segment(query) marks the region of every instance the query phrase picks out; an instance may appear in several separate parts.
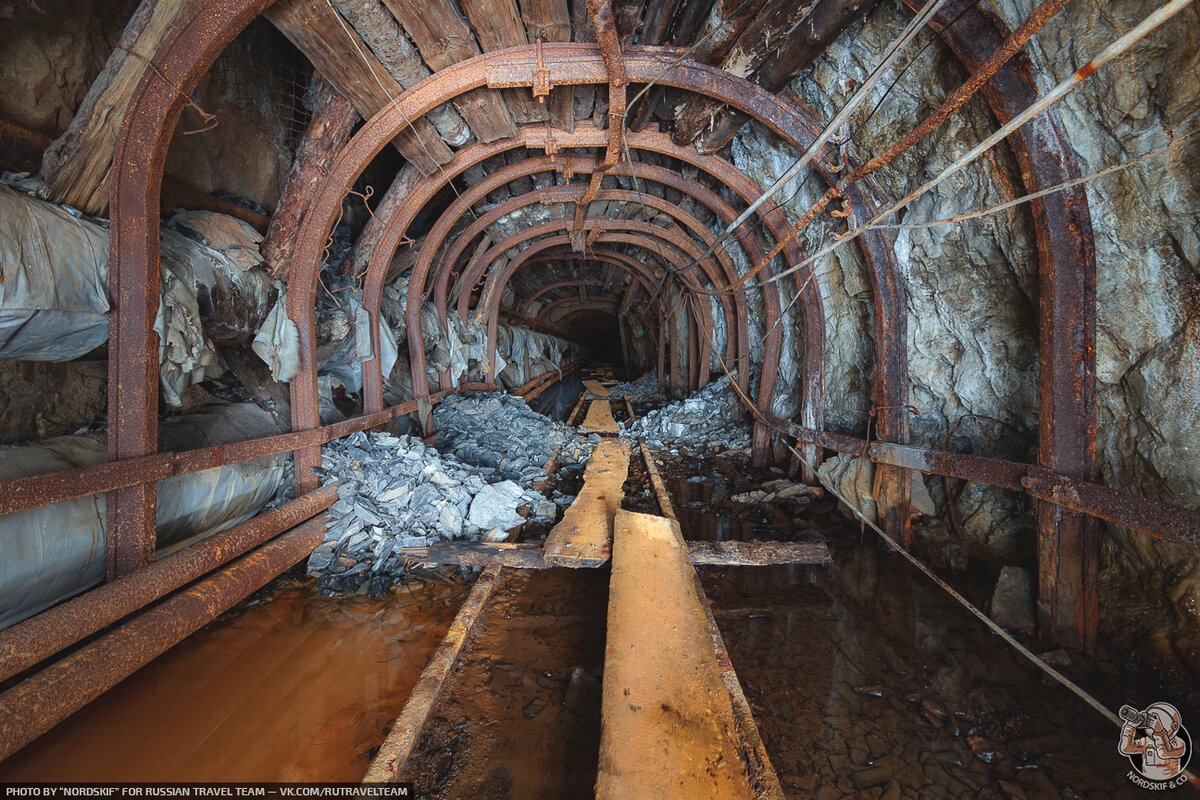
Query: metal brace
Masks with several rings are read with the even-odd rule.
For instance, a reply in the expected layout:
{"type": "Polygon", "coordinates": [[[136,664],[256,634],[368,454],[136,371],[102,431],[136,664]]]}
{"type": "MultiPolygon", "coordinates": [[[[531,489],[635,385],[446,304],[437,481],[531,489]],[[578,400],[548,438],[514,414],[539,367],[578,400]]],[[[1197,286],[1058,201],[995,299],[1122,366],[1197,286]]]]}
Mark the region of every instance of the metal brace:
{"type": "Polygon", "coordinates": [[[532,71],[532,94],[540,103],[544,103],[552,88],[549,69],[544,66],[542,45],[543,40],[540,36],[537,41],[537,68],[532,71]]]}

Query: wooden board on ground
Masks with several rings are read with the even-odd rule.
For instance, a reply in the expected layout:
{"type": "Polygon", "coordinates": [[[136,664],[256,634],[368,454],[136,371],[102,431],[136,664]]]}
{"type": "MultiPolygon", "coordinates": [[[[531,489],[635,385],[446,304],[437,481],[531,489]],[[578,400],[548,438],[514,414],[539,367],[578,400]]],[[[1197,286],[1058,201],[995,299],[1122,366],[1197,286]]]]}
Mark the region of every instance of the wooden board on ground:
{"type": "Polygon", "coordinates": [[[821,565],[830,563],[831,559],[827,545],[823,542],[728,541],[693,541],[688,543],[690,559],[693,564],[702,565],[746,566],[763,566],[781,564],[808,564],[821,565]]]}
{"type": "MultiPolygon", "coordinates": [[[[732,541],[720,542],[692,541],[687,543],[689,560],[695,566],[762,566],[784,564],[800,564],[823,565],[831,562],[826,544],[758,541],[732,541]]],[[[546,568],[555,565],[544,562],[542,544],[480,542],[476,541],[443,541],[427,547],[401,549],[398,554],[404,559],[413,562],[483,566],[496,564],[508,567],[535,569],[546,568]]],[[[571,566],[601,566],[604,562],[593,564],[572,563],[571,566]]]]}
{"type": "Polygon", "coordinates": [[[599,381],[592,379],[582,381],[587,390],[598,397],[608,397],[610,393],[599,381]]]}
{"type": "Polygon", "coordinates": [[[623,495],[622,487],[627,477],[631,446],[629,440],[604,440],[595,446],[584,473],[584,485],[560,521],[551,531],[544,545],[544,559],[550,565],[579,568],[596,567],[606,563],[610,557],[614,514],[619,510],[623,495]]]}
{"type": "Polygon", "coordinates": [[[739,750],[739,741],[730,696],[717,667],[716,653],[677,521],[619,510],[615,516],[613,554],[602,700],[602,728],[596,797],[600,800],[633,797],[678,798],[754,798],[739,750]]]}
{"type": "Polygon", "coordinates": [[[589,406],[584,420],[579,427],[580,433],[619,434],[620,427],[613,417],[610,402],[606,400],[593,400],[589,406]]]}

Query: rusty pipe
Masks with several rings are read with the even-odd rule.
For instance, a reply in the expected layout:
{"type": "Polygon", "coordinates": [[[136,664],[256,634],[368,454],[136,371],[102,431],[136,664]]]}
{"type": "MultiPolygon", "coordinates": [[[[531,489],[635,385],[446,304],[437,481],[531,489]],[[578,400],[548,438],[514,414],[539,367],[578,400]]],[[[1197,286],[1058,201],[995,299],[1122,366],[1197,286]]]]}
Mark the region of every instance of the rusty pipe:
{"type": "Polygon", "coordinates": [[[95,633],[281,533],[309,519],[335,503],[338,495],[335,487],[324,487],[152,563],[146,567],[47,610],[0,632],[0,681],[22,672],[67,647],[95,633]]]}
{"type": "Polygon", "coordinates": [[[308,555],[324,539],[325,527],[323,517],[311,520],[131,620],[29,678],[0,695],[0,760],[5,759],[50,729],[308,555]]]}

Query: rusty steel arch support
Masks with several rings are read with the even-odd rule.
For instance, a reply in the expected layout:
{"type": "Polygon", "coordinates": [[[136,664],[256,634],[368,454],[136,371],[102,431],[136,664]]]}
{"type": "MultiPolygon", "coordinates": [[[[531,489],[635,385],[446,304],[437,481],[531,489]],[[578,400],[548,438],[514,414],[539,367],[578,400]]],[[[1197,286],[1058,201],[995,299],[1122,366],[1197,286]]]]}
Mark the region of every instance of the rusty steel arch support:
{"type": "MultiPolygon", "coordinates": [[[[167,150],[186,101],[221,52],[269,4],[271,0],[216,0],[191,7],[156,53],[142,77],[127,109],[115,146],[110,183],[110,233],[108,290],[111,300],[108,378],[108,458],[115,461],[147,455],[158,451],[158,356],[153,325],[158,309],[159,281],[159,201],[167,150]]],[[[157,486],[152,482],[115,490],[108,494],[107,577],[111,580],[146,565],[155,551],[157,486]]]]}
{"type": "MultiPolygon", "coordinates": [[[[568,203],[578,200],[584,191],[580,184],[543,189],[512,198],[479,218],[459,236],[444,260],[435,283],[435,297],[439,312],[445,317],[446,288],[452,266],[472,240],[494,222],[513,212],[537,203],[568,203]]],[[[610,200],[642,201],[683,223],[708,246],[715,242],[715,236],[694,217],[659,198],[649,196],[639,197],[636,193],[620,190],[601,190],[594,198],[610,200]]],[[[729,334],[734,343],[735,365],[749,358],[749,316],[744,294],[735,292],[732,296],[734,316],[730,320],[728,312],[729,296],[720,296],[725,307],[729,334]]],[[[465,320],[465,309],[470,297],[469,288],[491,268],[490,254],[504,252],[497,246],[492,248],[459,278],[458,304],[460,316],[465,320]]],[[[727,281],[736,280],[738,274],[727,252],[718,248],[717,260],[727,281]]],[[[691,240],[679,231],[654,226],[668,235],[658,235],[684,250],[691,240]]],[[[720,275],[711,268],[711,262],[705,261],[700,266],[715,288],[719,284],[720,275]]],[[[739,384],[744,391],[749,387],[749,368],[739,373],[739,384]]],[[[426,246],[432,250],[440,244],[426,238],[426,246]]],[[[501,291],[503,286],[495,286],[493,291],[501,291]]],[[[701,252],[697,249],[693,258],[701,252]]],[[[623,223],[622,228],[631,229],[623,223]]]]}
{"type": "Polygon", "coordinates": [[[537,319],[540,319],[549,312],[569,306],[582,306],[584,311],[598,309],[601,305],[616,308],[620,303],[620,298],[609,295],[596,295],[585,298],[575,297],[560,298],[552,302],[539,312],[537,319]]]}
{"type": "MultiPolygon", "coordinates": [[[[591,172],[601,165],[593,159],[546,156],[519,162],[489,174],[485,180],[467,190],[446,209],[426,238],[412,274],[424,276],[449,231],[470,206],[496,188],[516,178],[562,168],[577,172],[591,172]]],[[[738,214],[714,192],[665,168],[647,164],[633,165],[626,163],[611,168],[606,174],[628,176],[669,186],[694,198],[728,225],[738,214]]],[[[764,322],[765,351],[756,407],[765,415],[771,415],[774,388],[778,373],[781,330],[777,323],[782,312],[777,284],[769,283],[762,292],[766,318],[764,322]]],[[[435,292],[440,297],[451,270],[456,269],[473,241],[493,222],[521,207],[513,198],[479,218],[465,231],[459,233],[454,244],[441,259],[435,282],[435,292]]],[[[592,199],[610,199],[640,203],[673,216],[695,232],[709,246],[716,239],[699,221],[659,197],[620,190],[606,190],[594,195],[592,199]]],[[[744,320],[738,327],[739,346],[747,362],[738,371],[738,383],[743,392],[748,392],[750,380],[748,331],[750,320],[743,292],[732,295],[744,320]]],[[[543,203],[581,203],[581,187],[571,196],[572,185],[544,189],[525,195],[543,203]]],[[[745,228],[739,228],[735,236],[751,263],[760,263],[765,255],[756,235],[745,228]]],[[[718,247],[716,254],[730,284],[736,283],[740,277],[724,250],[718,247]]],[[[755,424],[756,452],[761,460],[765,454],[768,432],[766,427],[755,424]]],[[[439,308],[444,320],[446,309],[439,308]]]]}
{"type": "MultiPolygon", "coordinates": [[[[675,267],[682,281],[694,290],[702,288],[696,276],[684,270],[687,264],[701,255],[702,251],[690,238],[665,228],[632,220],[589,219],[584,221],[584,231],[602,231],[598,240],[635,244],[675,267]]],[[[458,310],[461,319],[466,320],[471,287],[496,258],[512,247],[540,236],[571,228],[564,226],[564,220],[555,220],[522,231],[493,246],[460,279],[462,290],[459,295],[458,310]]],[[[698,375],[693,383],[704,386],[709,376],[708,355],[712,341],[713,323],[707,298],[697,292],[692,305],[706,322],[706,334],[700,342],[701,355],[698,375]]],[[[499,296],[513,270],[500,271],[490,296],[485,298],[488,302],[489,338],[495,333],[489,328],[499,303],[499,296]]],[[[727,331],[735,331],[739,321],[737,304],[726,295],[721,295],[721,301],[727,331]]],[[[727,338],[726,360],[736,362],[742,358],[736,337],[730,334],[727,338]]],[[[707,270],[710,281],[716,281],[716,273],[707,270]]],[[[521,260],[520,254],[509,266],[521,260]]],[[[434,302],[443,302],[440,294],[434,302]]]]}
{"type": "MultiPolygon", "coordinates": [[[[366,123],[344,148],[314,198],[298,243],[289,282],[288,312],[300,332],[300,371],[292,383],[294,426],[308,427],[317,419],[316,376],[313,343],[317,268],[320,252],[341,200],[363,168],[411,118],[420,116],[458,94],[484,85],[494,88],[529,87],[535,82],[535,71],[550,68],[558,84],[606,83],[607,74],[596,46],[584,44],[555,43],[534,47],[520,47],[484,54],[448,67],[404,93],[366,123]]],[[[811,120],[803,111],[756,86],[713,67],[677,59],[676,53],[660,48],[631,48],[625,55],[626,72],[632,82],[658,81],[661,85],[691,90],[720,100],[743,110],[800,150],[813,138],[804,123],[811,120]]],[[[877,404],[883,411],[878,433],[902,440],[906,432],[902,413],[900,430],[891,430],[892,409],[901,407],[906,394],[905,361],[899,358],[899,375],[880,369],[884,400],[898,395],[902,402],[877,404]]],[[[904,353],[903,303],[895,307],[893,296],[876,295],[877,306],[891,303],[886,315],[897,324],[878,328],[878,347],[890,366],[892,352],[904,353]]],[[[320,462],[320,451],[312,449],[296,454],[297,486],[302,489],[316,484],[313,468],[320,462]]],[[[899,512],[891,503],[885,504],[889,521],[907,529],[906,503],[901,500],[899,512]]],[[[890,288],[894,284],[894,257],[883,282],[890,288]]],[[[868,255],[868,265],[887,272],[890,262],[878,263],[868,255]]],[[[906,540],[904,531],[891,531],[906,540]]],[[[908,485],[900,480],[903,493],[908,485]]]]}
{"type": "MultiPolygon", "coordinates": [[[[585,226],[586,231],[598,228],[602,231],[598,241],[629,244],[646,250],[656,257],[665,257],[679,269],[686,264],[690,255],[687,249],[661,252],[661,244],[675,245],[658,236],[669,233],[656,226],[626,221],[608,226],[597,226],[595,220],[585,226]]],[[[552,248],[570,244],[569,236],[550,236],[533,243],[509,263],[497,282],[497,287],[502,287],[516,270],[533,259],[538,253],[552,248]]],[[[515,234],[492,248],[488,253],[494,255],[543,235],[570,229],[571,220],[556,220],[515,234]]],[[[486,313],[489,362],[493,363],[499,308],[500,291],[493,291],[489,299],[490,303],[486,313]]],[[[682,281],[695,300],[693,304],[703,320],[706,332],[714,328],[708,303],[695,290],[701,288],[694,275],[684,274],[682,281]]],[[[708,340],[706,336],[706,344],[698,361],[699,369],[697,381],[707,381],[708,340]]],[[[733,340],[731,336],[727,340],[727,358],[736,358],[733,340]]],[[[731,324],[733,311],[730,303],[724,306],[727,327],[731,324]]],[[[647,265],[641,265],[646,276],[653,280],[653,273],[647,265]]],[[[641,263],[630,257],[627,263],[633,268],[641,263]]],[[[459,313],[465,318],[466,308],[460,304],[459,313]]],[[[692,243],[691,250],[697,254],[701,251],[692,243]]]]}
{"type": "MultiPolygon", "coordinates": [[[[536,302],[549,292],[561,289],[576,288],[583,288],[589,286],[602,286],[606,283],[601,280],[574,280],[572,281],[561,281],[540,287],[536,292],[528,297],[523,297],[517,307],[523,314],[536,302]]],[[[550,259],[539,259],[539,261],[547,261],[550,259]]]]}
{"type": "MultiPolygon", "coordinates": [[[[520,129],[518,137],[464,148],[435,175],[423,180],[412,189],[413,202],[405,206],[404,214],[390,219],[377,249],[372,254],[364,283],[364,305],[372,317],[372,336],[377,338],[378,310],[387,268],[400,241],[411,222],[445,180],[454,179],[467,168],[491,156],[521,147],[529,149],[561,148],[605,146],[609,133],[590,124],[579,124],[573,132],[553,131],[549,138],[543,126],[533,124],[520,129]]],[[[812,430],[824,429],[823,373],[824,359],[824,312],[818,286],[808,278],[808,272],[796,272],[795,279],[800,295],[804,340],[802,353],[801,421],[812,430]]],[[[677,146],[666,133],[648,130],[626,133],[627,147],[671,157],[709,173],[749,204],[761,194],[761,188],[729,162],[712,155],[700,155],[694,148],[677,146]]],[[[790,268],[804,261],[804,253],[795,239],[787,236],[789,225],[781,210],[768,199],[756,213],[775,241],[784,241],[783,257],[790,268]]],[[[369,411],[382,409],[382,385],[379,361],[375,359],[364,364],[364,409],[369,411]]],[[[776,325],[765,339],[764,365],[778,364],[782,330],[776,325]]],[[[426,274],[415,267],[410,276],[410,286],[417,285],[423,295],[426,274]]],[[[765,298],[766,308],[779,307],[776,285],[771,283],[765,298]]],[[[773,396],[775,375],[765,365],[763,378],[769,388],[759,395],[773,396]]],[[[423,351],[410,339],[410,360],[423,365],[423,351]]],[[[765,446],[765,427],[755,426],[755,440],[765,446]]],[[[800,445],[814,458],[817,451],[814,445],[800,445]]],[[[771,278],[769,265],[762,272],[763,279],[771,278]]]]}
{"type": "MultiPolygon", "coordinates": [[[[657,350],[660,378],[666,379],[663,373],[665,345],[669,345],[675,352],[684,348],[676,339],[677,327],[674,310],[660,291],[656,292],[656,285],[666,278],[665,272],[660,278],[651,267],[624,253],[597,248],[590,251],[587,260],[611,265],[634,276],[645,288],[658,307],[657,350]],[[665,338],[668,327],[672,333],[669,341],[665,338]]],[[[549,244],[544,244],[547,240],[536,242],[521,255],[527,255],[526,265],[532,265],[548,258],[559,257],[570,258],[578,255],[569,249],[569,238],[558,237],[549,244]]],[[[683,389],[684,385],[677,371],[673,369],[669,377],[670,389],[683,389]]],[[[494,336],[490,341],[489,357],[494,362],[494,336]]]]}
{"type": "MultiPolygon", "coordinates": [[[[1096,477],[1095,359],[1096,289],[1095,247],[1085,187],[1077,186],[1031,202],[1039,257],[1039,395],[1040,399],[1038,465],[1086,481],[1096,477]]],[[[1051,639],[1090,651],[1095,649],[1098,627],[1099,534],[1095,518],[1045,502],[1037,502],[1038,592],[1039,624],[1051,639]]],[[[1081,176],[1060,115],[1051,107],[1008,136],[1027,192],[1034,193],[1081,176]]],[[[1011,32],[989,4],[950,0],[930,22],[969,73],[976,70],[1011,32]]],[[[982,94],[1002,125],[1038,99],[1033,62],[1020,51],[982,87],[982,94]]],[[[904,0],[910,7],[920,5],[914,0],[904,0]]]]}

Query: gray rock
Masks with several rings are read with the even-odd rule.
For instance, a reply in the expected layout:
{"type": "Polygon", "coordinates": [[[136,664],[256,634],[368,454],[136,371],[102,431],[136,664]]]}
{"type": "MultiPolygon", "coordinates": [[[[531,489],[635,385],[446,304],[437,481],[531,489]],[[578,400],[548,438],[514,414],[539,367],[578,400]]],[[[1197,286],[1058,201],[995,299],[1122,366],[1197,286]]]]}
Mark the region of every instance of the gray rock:
{"type": "Polygon", "coordinates": [[[515,498],[510,492],[499,487],[501,486],[487,486],[472,500],[468,515],[468,521],[474,526],[485,529],[500,528],[508,529],[521,524],[524,520],[515,511],[520,499],[519,493],[515,498]]]}
{"type": "Polygon", "coordinates": [[[1021,567],[1006,566],[1002,569],[991,599],[991,615],[998,624],[1011,631],[1028,634],[1033,633],[1036,629],[1036,621],[1033,577],[1029,571],[1021,567]]]}

